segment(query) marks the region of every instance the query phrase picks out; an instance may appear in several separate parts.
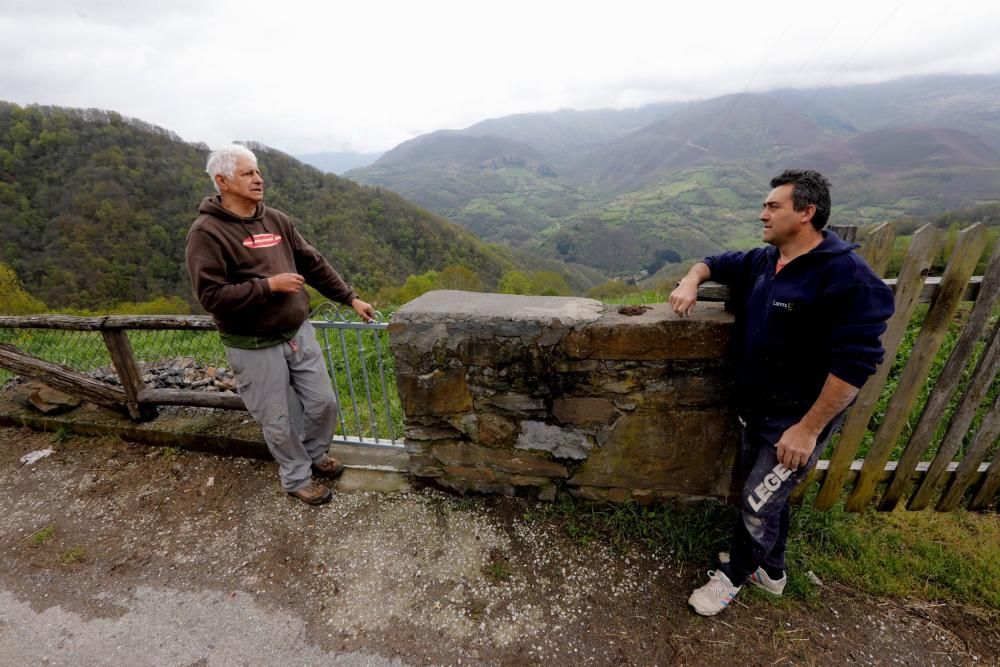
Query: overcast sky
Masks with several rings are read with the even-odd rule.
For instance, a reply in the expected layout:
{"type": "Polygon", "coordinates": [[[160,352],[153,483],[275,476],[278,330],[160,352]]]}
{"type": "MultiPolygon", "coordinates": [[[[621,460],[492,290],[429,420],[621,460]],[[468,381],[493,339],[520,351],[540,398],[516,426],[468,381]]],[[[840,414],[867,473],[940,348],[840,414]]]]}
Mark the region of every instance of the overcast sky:
{"type": "Polygon", "coordinates": [[[653,101],[705,98],[724,93],[785,87],[816,87],[880,81],[907,75],[939,73],[1000,73],[1000,0],[837,0],[791,3],[608,0],[604,2],[529,0],[439,2],[434,0],[323,2],[232,0],[82,1],[0,0],[0,99],[14,102],[111,109],[170,129],[188,141],[202,141],[214,146],[233,140],[256,140],[290,153],[348,150],[381,151],[415,135],[438,129],[464,127],[482,119],[521,112],[634,106],[653,101]]]}

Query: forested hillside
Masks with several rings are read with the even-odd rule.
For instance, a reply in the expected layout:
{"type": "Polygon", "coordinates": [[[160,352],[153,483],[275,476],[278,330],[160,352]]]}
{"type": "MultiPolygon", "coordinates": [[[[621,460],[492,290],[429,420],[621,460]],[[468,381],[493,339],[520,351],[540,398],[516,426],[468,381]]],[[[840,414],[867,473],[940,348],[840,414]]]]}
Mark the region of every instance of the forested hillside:
{"type": "MultiPolygon", "coordinates": [[[[214,191],[203,169],[208,147],[186,143],[169,131],[107,111],[26,107],[0,102],[0,262],[14,270],[29,293],[50,307],[98,308],[124,301],[140,302],[163,296],[191,297],[183,265],[184,238],[201,199],[214,191]]],[[[487,288],[495,288],[506,272],[544,269],[560,271],[574,289],[583,290],[597,279],[595,272],[569,271],[564,265],[481,243],[474,235],[384,189],[367,188],[307,166],[280,152],[254,144],[266,182],[266,203],[290,213],[303,233],[349,280],[365,293],[403,284],[409,276],[452,267],[469,267],[487,288]]]]}
{"type": "Polygon", "coordinates": [[[372,182],[392,183],[392,189],[408,193],[408,197],[422,206],[462,220],[464,226],[484,240],[506,242],[516,245],[529,243],[538,233],[580,208],[582,196],[574,185],[558,178],[558,173],[540,152],[521,142],[500,137],[469,135],[450,132],[436,132],[402,143],[362,172],[372,182]]]}

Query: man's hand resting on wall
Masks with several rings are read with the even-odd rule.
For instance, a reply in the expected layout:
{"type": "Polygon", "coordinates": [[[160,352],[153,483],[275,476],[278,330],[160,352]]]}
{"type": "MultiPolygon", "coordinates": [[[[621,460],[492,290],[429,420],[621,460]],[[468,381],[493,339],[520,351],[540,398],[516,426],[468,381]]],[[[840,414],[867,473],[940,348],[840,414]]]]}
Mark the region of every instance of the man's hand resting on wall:
{"type": "Polygon", "coordinates": [[[697,302],[698,285],[697,281],[685,278],[678,285],[669,298],[669,303],[673,311],[681,317],[689,316],[693,310],[697,302]]]}

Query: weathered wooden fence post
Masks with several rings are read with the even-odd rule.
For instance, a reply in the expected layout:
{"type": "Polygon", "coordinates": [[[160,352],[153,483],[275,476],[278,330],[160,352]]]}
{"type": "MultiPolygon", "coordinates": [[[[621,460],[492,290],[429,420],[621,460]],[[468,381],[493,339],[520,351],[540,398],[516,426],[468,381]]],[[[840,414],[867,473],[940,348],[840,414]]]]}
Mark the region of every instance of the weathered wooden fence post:
{"type": "Polygon", "coordinates": [[[138,421],[147,421],[158,417],[158,411],[155,405],[147,403],[140,403],[139,396],[146,387],[136,360],[126,331],[122,329],[102,329],[101,333],[120,381],[127,400],[126,407],[131,418],[138,421]]]}
{"type": "MultiPolygon", "coordinates": [[[[963,372],[984,330],[994,307],[1000,299],[1000,244],[998,244],[984,275],[979,296],[956,344],[936,382],[907,446],[897,465],[894,476],[880,502],[879,509],[883,511],[893,511],[904,492],[917,464],[929,447],[949,401],[957,388],[963,372]]],[[[910,509],[924,509],[929,503],[929,497],[953,456],[957,451],[978,407],[988,390],[996,369],[996,358],[991,362],[988,351],[981,359],[974,376],[954,415],[934,461],[908,505],[910,509]]]]}
{"type": "MultiPolygon", "coordinates": [[[[940,239],[940,231],[930,225],[925,225],[915,232],[896,285],[895,300],[895,312],[882,339],[882,344],[885,351],[885,359],[860,392],[843,425],[839,442],[832,454],[827,471],[814,505],[820,509],[829,509],[835,504],[850,471],[850,466],[867,430],[868,423],[886,380],[896,353],[906,331],[912,312],[918,301],[924,286],[924,277],[929,268],[940,239]]],[[[886,251],[892,244],[881,239],[874,239],[871,246],[882,248],[878,255],[865,257],[872,266],[884,266],[886,251]]]]}
{"type": "MultiPolygon", "coordinates": [[[[988,509],[988,505],[994,497],[1000,487],[1000,450],[998,450],[994,456],[985,476],[969,505],[969,509],[974,510],[979,510],[988,509]]],[[[997,418],[1000,413],[1000,396],[993,406],[992,411],[993,418],[997,418]]],[[[994,439],[999,436],[994,434],[994,439]]],[[[996,508],[1000,511],[1000,505],[996,508]]]]}
{"type": "Polygon", "coordinates": [[[857,252],[862,256],[877,275],[883,277],[888,266],[896,237],[894,226],[888,221],[875,226],[866,237],[862,245],[857,252]]]}
{"type": "MultiPolygon", "coordinates": [[[[849,243],[855,242],[857,231],[857,225],[836,225],[830,224],[825,228],[837,234],[838,237],[849,243]]],[[[889,223],[881,223],[885,225],[889,223]]]]}
{"type": "Polygon", "coordinates": [[[953,253],[904,370],[900,377],[897,390],[892,397],[846,505],[847,511],[860,512],[870,502],[885,466],[896,444],[922,385],[942,344],[950,323],[987,241],[985,228],[980,222],[960,232],[953,253]]]}
{"type": "MultiPolygon", "coordinates": [[[[1000,435],[1000,396],[999,394],[965,456],[957,469],[954,477],[936,507],[937,511],[952,511],[958,504],[979,468],[979,460],[990,446],[1000,435]]],[[[999,461],[995,460],[991,465],[991,471],[995,473],[999,461]]],[[[918,508],[923,510],[925,505],[918,508]]]]}

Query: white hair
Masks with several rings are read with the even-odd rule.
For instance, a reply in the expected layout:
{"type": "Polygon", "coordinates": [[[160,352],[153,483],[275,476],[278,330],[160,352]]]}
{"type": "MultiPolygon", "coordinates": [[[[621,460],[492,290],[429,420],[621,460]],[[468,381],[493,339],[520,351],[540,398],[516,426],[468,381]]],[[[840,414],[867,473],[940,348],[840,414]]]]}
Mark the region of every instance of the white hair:
{"type": "Polygon", "coordinates": [[[215,177],[220,174],[228,178],[233,178],[237,160],[241,157],[249,159],[256,165],[257,159],[254,153],[245,146],[233,143],[222,147],[210,153],[206,165],[206,172],[212,180],[217,192],[219,192],[219,187],[215,177]]]}

